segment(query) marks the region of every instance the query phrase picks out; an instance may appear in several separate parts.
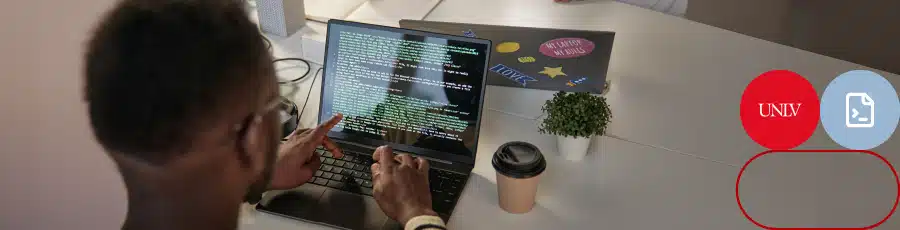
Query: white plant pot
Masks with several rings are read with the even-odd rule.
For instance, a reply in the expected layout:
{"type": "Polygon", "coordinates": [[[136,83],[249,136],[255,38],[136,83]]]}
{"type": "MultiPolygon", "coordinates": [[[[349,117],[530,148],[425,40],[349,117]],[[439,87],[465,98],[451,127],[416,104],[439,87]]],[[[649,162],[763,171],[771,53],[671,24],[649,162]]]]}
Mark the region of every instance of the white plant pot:
{"type": "Polygon", "coordinates": [[[580,137],[576,138],[571,136],[557,136],[559,153],[567,160],[572,161],[578,161],[582,160],[587,153],[591,143],[592,137],[580,137]]]}

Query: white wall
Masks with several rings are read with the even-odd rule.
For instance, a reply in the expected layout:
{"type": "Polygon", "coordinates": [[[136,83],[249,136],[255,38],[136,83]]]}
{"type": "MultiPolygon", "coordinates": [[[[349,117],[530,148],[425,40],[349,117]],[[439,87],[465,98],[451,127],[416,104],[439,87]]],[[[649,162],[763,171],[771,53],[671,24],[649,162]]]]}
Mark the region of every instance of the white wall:
{"type": "Polygon", "coordinates": [[[72,1],[52,0],[32,0],[28,1],[3,1],[0,8],[0,94],[0,180],[0,229],[28,230],[33,229],[117,229],[123,220],[126,204],[124,188],[112,165],[90,135],[85,106],[80,99],[81,77],[80,72],[82,45],[92,24],[106,8],[111,5],[112,0],[72,1]]]}

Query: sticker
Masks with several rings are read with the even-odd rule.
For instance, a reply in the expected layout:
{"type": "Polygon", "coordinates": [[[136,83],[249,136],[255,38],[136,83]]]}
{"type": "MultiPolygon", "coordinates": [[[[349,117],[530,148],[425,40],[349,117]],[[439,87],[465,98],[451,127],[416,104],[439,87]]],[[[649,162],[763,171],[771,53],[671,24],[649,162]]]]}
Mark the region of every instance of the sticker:
{"type": "Polygon", "coordinates": [[[466,31],[463,31],[463,35],[466,37],[468,37],[472,38],[476,37],[476,34],[470,29],[466,31]]]}
{"type": "Polygon", "coordinates": [[[557,38],[543,43],[538,50],[543,54],[550,57],[563,59],[566,58],[573,58],[588,55],[594,50],[595,44],[588,40],[581,38],[557,38]]]}
{"type": "Polygon", "coordinates": [[[562,72],[562,67],[551,68],[549,67],[544,67],[544,70],[540,72],[539,73],[548,75],[550,78],[554,78],[561,75],[563,76],[567,76],[566,74],[562,72]]]}
{"type": "Polygon", "coordinates": [[[499,64],[489,69],[490,70],[503,76],[520,84],[524,87],[526,87],[528,82],[538,81],[534,78],[526,75],[516,70],[506,66],[502,64],[499,64]]]}
{"type": "Polygon", "coordinates": [[[505,42],[498,44],[496,47],[496,51],[500,53],[510,53],[515,52],[520,49],[520,44],[516,42],[505,42]]]}
{"type": "Polygon", "coordinates": [[[566,83],[567,86],[572,87],[576,86],[577,85],[588,79],[586,77],[582,77],[582,78],[575,80],[571,80],[566,83]]]}
{"type": "Polygon", "coordinates": [[[535,58],[530,56],[525,56],[527,57],[519,57],[518,60],[521,63],[528,63],[535,62],[536,60],[535,58]]]}

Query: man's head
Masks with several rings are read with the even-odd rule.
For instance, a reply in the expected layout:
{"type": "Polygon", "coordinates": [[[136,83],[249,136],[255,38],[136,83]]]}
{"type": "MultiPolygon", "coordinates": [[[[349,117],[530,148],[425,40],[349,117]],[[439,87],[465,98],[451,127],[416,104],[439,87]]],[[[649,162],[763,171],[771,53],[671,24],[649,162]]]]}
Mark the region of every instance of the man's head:
{"type": "Polygon", "coordinates": [[[130,191],[141,185],[145,174],[191,174],[198,178],[171,175],[180,180],[203,180],[230,183],[229,188],[262,189],[274,160],[280,133],[277,116],[270,105],[278,101],[278,91],[270,54],[256,26],[249,20],[239,1],[205,0],[127,0],[120,3],[101,21],[88,44],[85,69],[86,83],[85,96],[95,137],[119,165],[130,191]],[[219,173],[203,173],[211,170],[219,173]]]}

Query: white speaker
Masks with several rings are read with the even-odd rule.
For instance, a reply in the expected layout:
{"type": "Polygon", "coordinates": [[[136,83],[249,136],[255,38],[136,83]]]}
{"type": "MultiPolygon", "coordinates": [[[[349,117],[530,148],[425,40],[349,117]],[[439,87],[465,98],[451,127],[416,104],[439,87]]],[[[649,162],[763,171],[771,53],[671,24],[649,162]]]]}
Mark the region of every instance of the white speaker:
{"type": "Polygon", "coordinates": [[[306,17],[303,0],[256,0],[260,29],[265,33],[286,37],[292,34],[304,26],[306,22],[306,17]]]}

